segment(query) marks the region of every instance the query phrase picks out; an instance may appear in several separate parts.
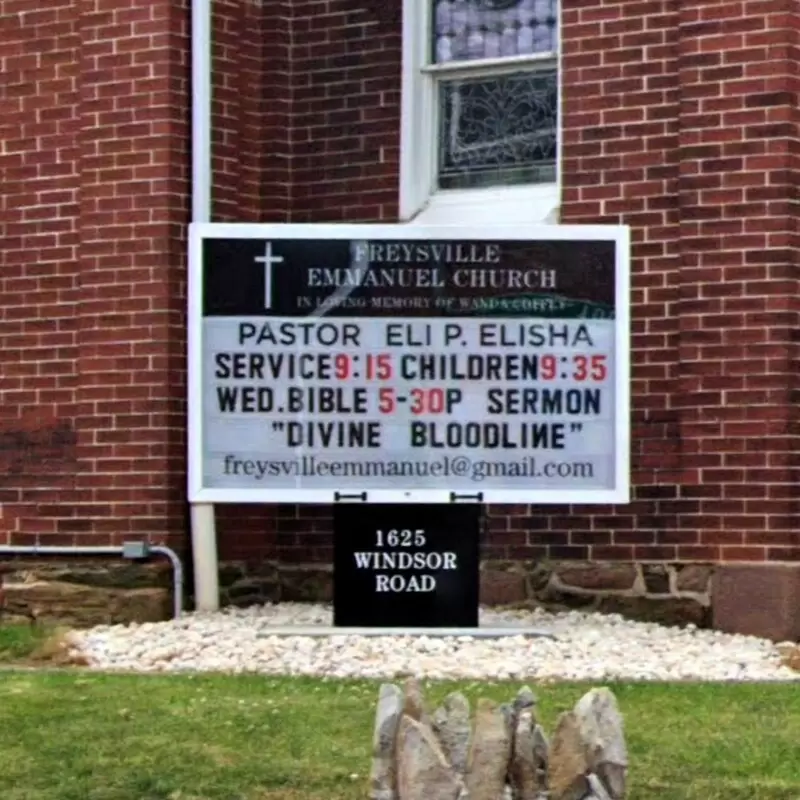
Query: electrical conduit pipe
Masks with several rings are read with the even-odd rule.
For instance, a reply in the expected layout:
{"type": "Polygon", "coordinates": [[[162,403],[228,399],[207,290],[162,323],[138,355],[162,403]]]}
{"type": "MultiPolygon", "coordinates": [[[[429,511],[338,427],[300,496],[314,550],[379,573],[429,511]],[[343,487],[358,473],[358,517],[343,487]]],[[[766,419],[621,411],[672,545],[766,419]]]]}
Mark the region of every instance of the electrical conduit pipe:
{"type": "Polygon", "coordinates": [[[173,570],[173,614],[176,619],[181,616],[183,608],[183,566],[179,557],[171,548],[160,545],[151,545],[141,542],[130,542],[118,547],[108,546],[79,546],[75,547],[45,546],[16,546],[0,545],[0,555],[59,556],[115,556],[130,560],[142,561],[154,555],[164,555],[170,560],[173,570]]]}

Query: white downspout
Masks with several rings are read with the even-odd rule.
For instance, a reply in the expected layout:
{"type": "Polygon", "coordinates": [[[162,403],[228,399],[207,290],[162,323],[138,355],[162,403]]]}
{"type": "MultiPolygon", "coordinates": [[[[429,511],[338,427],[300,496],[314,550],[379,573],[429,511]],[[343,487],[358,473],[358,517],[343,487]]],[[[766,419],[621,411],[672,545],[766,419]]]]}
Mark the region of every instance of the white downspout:
{"type": "MultiPolygon", "coordinates": [[[[192,222],[211,222],[211,187],[212,183],[211,160],[211,77],[212,73],[211,22],[212,0],[191,0],[191,74],[192,108],[191,131],[192,165],[191,191],[192,201],[192,222]]],[[[190,508],[190,520],[194,578],[194,591],[195,609],[199,611],[215,611],[219,609],[218,558],[214,506],[210,504],[192,504],[190,508]]],[[[198,402],[200,398],[190,398],[189,402],[198,402]]]]}

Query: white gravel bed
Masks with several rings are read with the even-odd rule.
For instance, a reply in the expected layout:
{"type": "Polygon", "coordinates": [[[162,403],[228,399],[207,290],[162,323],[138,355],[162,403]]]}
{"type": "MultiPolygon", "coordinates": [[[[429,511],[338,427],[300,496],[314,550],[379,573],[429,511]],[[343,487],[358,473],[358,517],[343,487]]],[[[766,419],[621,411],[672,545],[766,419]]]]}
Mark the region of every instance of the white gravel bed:
{"type": "Polygon", "coordinates": [[[503,680],[694,680],[717,681],[799,681],[800,673],[780,665],[780,646],[766,640],[697,629],[693,626],[674,628],[626,620],[619,616],[577,612],[505,611],[481,609],[481,627],[526,627],[553,634],[546,638],[513,634],[489,639],[474,636],[334,635],[317,636],[275,635],[274,626],[332,626],[330,606],[282,603],[206,614],[188,614],[178,621],[99,627],[71,634],[72,649],[96,669],[153,672],[220,672],[388,679],[412,674],[432,679],[503,680]]]}

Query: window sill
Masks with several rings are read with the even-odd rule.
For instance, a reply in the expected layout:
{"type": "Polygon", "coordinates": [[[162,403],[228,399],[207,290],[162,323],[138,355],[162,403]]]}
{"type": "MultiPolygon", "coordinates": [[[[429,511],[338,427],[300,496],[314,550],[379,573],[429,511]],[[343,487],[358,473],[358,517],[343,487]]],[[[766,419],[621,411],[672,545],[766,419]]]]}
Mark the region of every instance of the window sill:
{"type": "Polygon", "coordinates": [[[411,224],[454,225],[507,224],[512,225],[526,225],[557,224],[559,220],[559,193],[557,184],[545,184],[535,186],[513,187],[438,192],[432,195],[422,209],[407,222],[411,224]]]}

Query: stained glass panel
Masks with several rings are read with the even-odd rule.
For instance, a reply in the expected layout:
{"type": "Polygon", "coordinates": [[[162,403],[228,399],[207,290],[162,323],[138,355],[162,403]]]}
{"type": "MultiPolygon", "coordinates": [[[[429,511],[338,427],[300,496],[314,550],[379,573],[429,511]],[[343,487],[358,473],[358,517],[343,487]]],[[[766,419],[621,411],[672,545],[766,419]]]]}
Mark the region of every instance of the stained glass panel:
{"type": "Polygon", "coordinates": [[[439,146],[438,182],[441,189],[460,189],[509,184],[554,182],[556,178],[558,77],[555,68],[464,80],[442,81],[439,87],[439,146]]]}
{"type": "Polygon", "coordinates": [[[433,0],[433,62],[440,63],[556,52],[558,44],[558,0],[433,0]]]}

